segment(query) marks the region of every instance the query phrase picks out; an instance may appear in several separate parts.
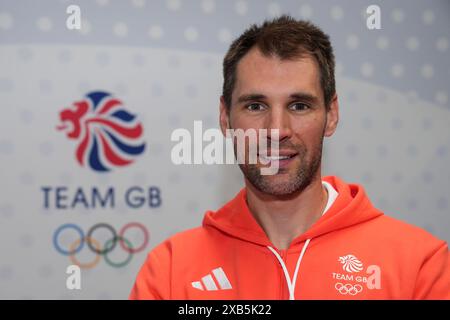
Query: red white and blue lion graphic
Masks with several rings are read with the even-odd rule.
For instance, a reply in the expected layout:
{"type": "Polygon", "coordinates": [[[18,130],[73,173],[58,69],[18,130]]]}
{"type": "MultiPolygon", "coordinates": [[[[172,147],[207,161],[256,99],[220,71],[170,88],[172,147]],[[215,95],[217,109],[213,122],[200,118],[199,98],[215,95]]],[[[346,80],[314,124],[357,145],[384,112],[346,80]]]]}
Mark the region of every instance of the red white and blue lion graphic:
{"type": "Polygon", "coordinates": [[[87,93],[84,100],[75,102],[72,107],[67,108],[60,112],[60,116],[61,124],[56,128],[59,130],[66,130],[68,138],[77,140],[76,156],[77,160],[81,166],[88,166],[94,170],[100,172],[106,172],[115,167],[127,166],[133,162],[135,157],[143,153],[145,149],[145,144],[142,140],[143,130],[141,123],[137,120],[136,116],[125,110],[121,101],[115,98],[109,93],[98,91],[87,93]]]}

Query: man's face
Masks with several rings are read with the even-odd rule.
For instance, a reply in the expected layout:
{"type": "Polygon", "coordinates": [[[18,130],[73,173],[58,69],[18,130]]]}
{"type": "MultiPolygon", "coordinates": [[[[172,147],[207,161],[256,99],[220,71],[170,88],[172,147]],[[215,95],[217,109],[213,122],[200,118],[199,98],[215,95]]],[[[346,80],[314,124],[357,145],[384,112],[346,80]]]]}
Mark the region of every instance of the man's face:
{"type": "Polygon", "coordinates": [[[237,67],[237,78],[232,97],[231,107],[228,113],[222,97],[221,102],[221,114],[220,118],[222,131],[228,128],[235,129],[268,129],[268,151],[270,156],[271,129],[279,129],[279,148],[278,173],[274,175],[262,175],[260,169],[269,165],[263,165],[260,161],[256,164],[239,164],[247,181],[260,191],[272,195],[289,195],[305,189],[320,171],[323,140],[324,136],[330,136],[334,133],[338,119],[338,110],[337,97],[333,98],[330,112],[326,111],[320,80],[319,69],[315,59],[308,56],[293,60],[281,60],[277,57],[264,57],[257,48],[253,48],[242,58],[237,67]]]}

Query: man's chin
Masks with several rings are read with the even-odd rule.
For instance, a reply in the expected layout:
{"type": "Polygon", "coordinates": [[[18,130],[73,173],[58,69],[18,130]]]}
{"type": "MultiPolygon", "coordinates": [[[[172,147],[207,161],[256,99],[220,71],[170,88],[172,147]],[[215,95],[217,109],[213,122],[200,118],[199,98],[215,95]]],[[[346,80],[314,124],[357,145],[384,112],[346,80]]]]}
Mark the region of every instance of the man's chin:
{"type": "Polygon", "coordinates": [[[271,183],[271,184],[254,185],[259,191],[265,194],[273,196],[288,196],[293,194],[297,192],[298,190],[294,187],[292,185],[280,184],[271,183]]]}
{"type": "Polygon", "coordinates": [[[275,175],[260,176],[257,180],[249,179],[249,182],[257,189],[261,192],[269,195],[278,196],[285,196],[290,195],[298,191],[298,187],[291,176],[288,172],[280,172],[275,175]]]}

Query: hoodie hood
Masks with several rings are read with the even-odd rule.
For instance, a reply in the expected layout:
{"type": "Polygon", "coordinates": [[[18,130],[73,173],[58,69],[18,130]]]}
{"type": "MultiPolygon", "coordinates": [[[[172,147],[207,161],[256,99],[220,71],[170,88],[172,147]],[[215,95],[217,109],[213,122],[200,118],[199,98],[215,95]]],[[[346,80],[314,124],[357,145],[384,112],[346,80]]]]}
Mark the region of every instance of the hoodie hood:
{"type": "MultiPolygon", "coordinates": [[[[352,226],[375,218],[384,214],[372,205],[365,192],[363,187],[358,184],[348,184],[336,176],[328,176],[322,177],[322,181],[330,183],[339,194],[333,204],[322,217],[317,220],[306,232],[300,235],[292,241],[291,246],[309,239],[317,237],[327,233],[352,226]]],[[[212,211],[206,212],[203,222],[203,226],[209,226],[219,230],[233,237],[260,245],[265,246],[273,246],[262,228],[251,213],[246,202],[246,190],[244,187],[233,199],[216,212],[212,211]]]]}

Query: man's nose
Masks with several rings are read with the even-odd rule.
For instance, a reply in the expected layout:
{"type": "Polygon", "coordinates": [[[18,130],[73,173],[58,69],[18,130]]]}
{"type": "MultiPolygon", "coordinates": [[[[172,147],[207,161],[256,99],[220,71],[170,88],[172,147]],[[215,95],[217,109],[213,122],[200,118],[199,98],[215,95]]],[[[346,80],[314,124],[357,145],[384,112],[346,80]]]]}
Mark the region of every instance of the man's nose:
{"type": "Polygon", "coordinates": [[[268,138],[273,140],[271,129],[277,129],[279,133],[278,138],[280,142],[286,140],[290,138],[292,134],[292,131],[288,111],[281,107],[275,107],[271,108],[267,125],[268,133],[268,138]]]}

